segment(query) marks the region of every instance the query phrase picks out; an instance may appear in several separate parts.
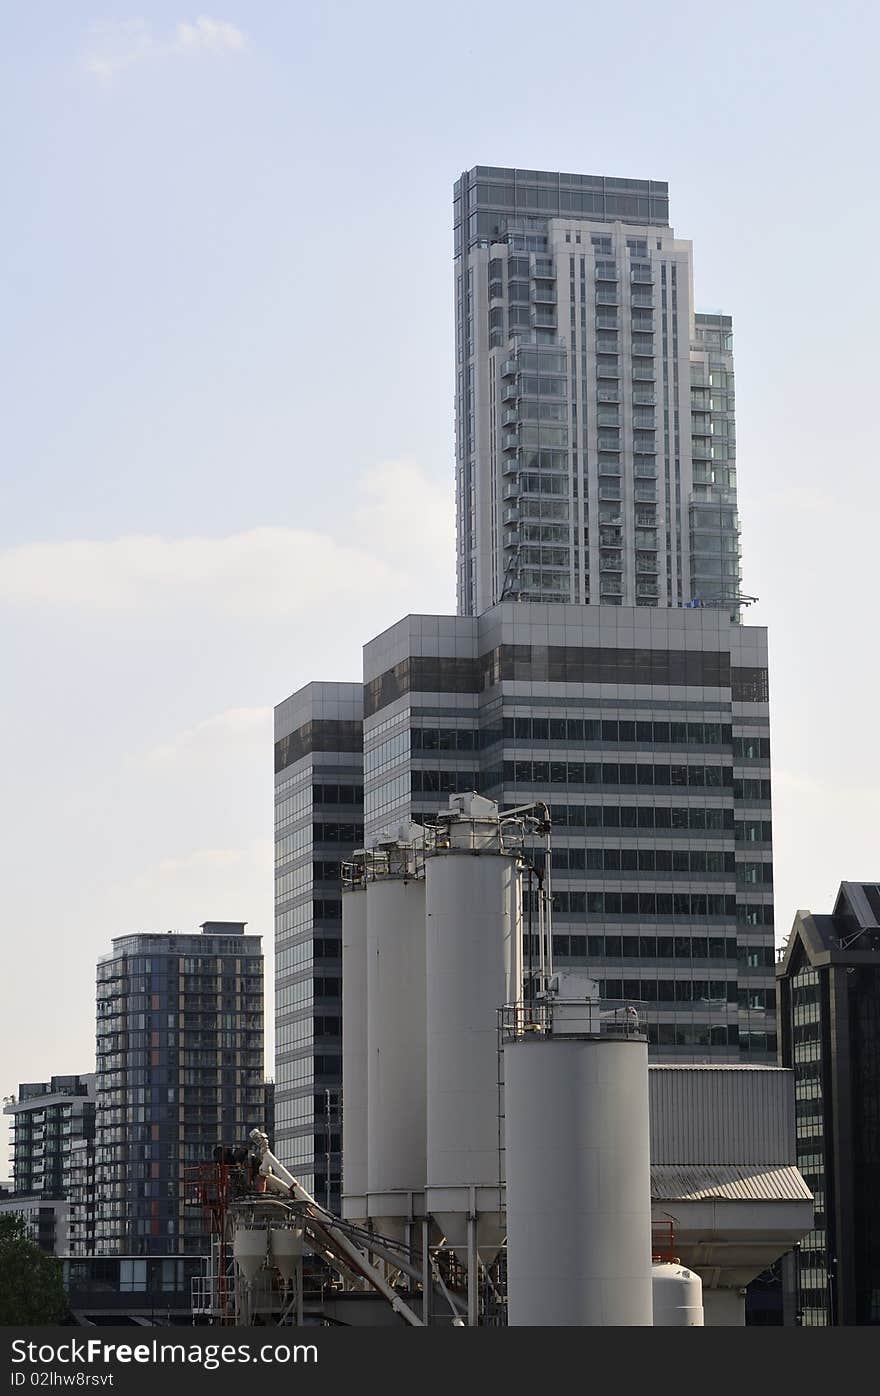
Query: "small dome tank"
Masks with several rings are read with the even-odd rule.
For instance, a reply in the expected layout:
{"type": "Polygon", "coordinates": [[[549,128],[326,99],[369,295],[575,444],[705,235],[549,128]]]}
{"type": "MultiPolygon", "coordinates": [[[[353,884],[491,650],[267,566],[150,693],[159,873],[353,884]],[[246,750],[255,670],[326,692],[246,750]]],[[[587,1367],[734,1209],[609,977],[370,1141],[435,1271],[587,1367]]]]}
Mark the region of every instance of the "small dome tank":
{"type": "Polygon", "coordinates": [[[653,1326],[704,1326],[704,1318],[702,1296],[702,1281],[699,1275],[677,1262],[673,1261],[652,1264],[653,1326]]]}

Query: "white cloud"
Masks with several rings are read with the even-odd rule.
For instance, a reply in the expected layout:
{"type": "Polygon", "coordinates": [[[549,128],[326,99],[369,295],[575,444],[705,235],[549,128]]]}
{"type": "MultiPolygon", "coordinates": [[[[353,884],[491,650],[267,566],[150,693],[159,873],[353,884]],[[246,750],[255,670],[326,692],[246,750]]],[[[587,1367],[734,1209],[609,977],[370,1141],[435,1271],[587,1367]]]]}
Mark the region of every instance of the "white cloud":
{"type": "MultiPolygon", "coordinates": [[[[324,609],[354,596],[362,604],[398,596],[398,610],[428,558],[453,554],[452,493],[429,481],[412,465],[394,462],[367,473],[362,482],[363,505],[354,499],[350,515],[341,515],[341,524],[356,540],[353,544],[325,533],[293,528],[260,527],[219,538],[131,535],[109,540],[74,540],[28,543],[0,552],[0,601],[111,612],[165,613],[194,607],[200,614],[251,619],[294,617],[313,609],[318,597],[324,609]]],[[[440,594],[435,584],[427,594],[440,594]]]]}
{"type": "Polygon", "coordinates": [[[92,25],[86,50],[81,57],[82,66],[93,75],[106,81],[120,71],[147,60],[174,57],[208,52],[213,54],[239,52],[247,47],[246,35],[230,22],[200,15],[194,22],[183,21],[178,23],[172,37],[163,40],[155,35],[149,23],[142,18],[92,25]]]}
{"type": "Polygon", "coordinates": [[[245,849],[201,849],[192,851],[184,855],[165,857],[159,861],[157,871],[163,875],[194,871],[201,872],[240,863],[245,856],[245,849]]]}
{"type": "Polygon", "coordinates": [[[219,753],[228,752],[231,745],[265,744],[267,732],[271,743],[273,711],[270,706],[227,709],[177,733],[170,741],[161,743],[136,758],[145,764],[156,765],[186,757],[207,755],[212,758],[219,753]]]}
{"type": "Polygon", "coordinates": [[[176,51],[193,51],[197,49],[205,49],[213,51],[240,50],[246,47],[246,39],[242,32],[233,25],[225,21],[215,20],[207,16],[200,16],[194,23],[182,22],[177,25],[177,35],[174,47],[176,51]]]}

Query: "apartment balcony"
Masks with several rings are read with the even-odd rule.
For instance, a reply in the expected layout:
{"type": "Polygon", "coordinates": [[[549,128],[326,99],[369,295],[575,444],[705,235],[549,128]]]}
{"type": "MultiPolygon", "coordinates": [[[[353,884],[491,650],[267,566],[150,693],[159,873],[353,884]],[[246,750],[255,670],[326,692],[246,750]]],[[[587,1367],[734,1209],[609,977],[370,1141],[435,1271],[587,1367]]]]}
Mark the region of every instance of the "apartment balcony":
{"type": "Polygon", "coordinates": [[[505,409],[502,414],[502,424],[506,427],[517,427],[519,424],[519,413],[514,409],[505,409]]]}
{"type": "Polygon", "coordinates": [[[652,584],[641,582],[637,582],[636,587],[636,593],[637,597],[649,597],[654,598],[659,596],[659,587],[656,583],[652,584]]]}
{"type": "Polygon", "coordinates": [[[502,515],[502,520],[505,525],[514,524],[518,523],[520,519],[520,509],[517,505],[509,504],[504,509],[502,515]]]}
{"type": "Polygon", "coordinates": [[[652,440],[643,440],[635,439],[633,443],[633,451],[634,455],[654,456],[656,453],[656,445],[652,436],[652,440]]]}
{"type": "Polygon", "coordinates": [[[596,369],[596,374],[597,378],[605,378],[620,379],[621,375],[621,371],[618,362],[611,365],[605,364],[597,364],[596,369]]]}
{"type": "Polygon", "coordinates": [[[545,311],[533,306],[530,310],[530,322],[533,327],[540,328],[556,328],[556,316],[554,311],[545,311]]]}
{"type": "Polygon", "coordinates": [[[599,403],[619,403],[621,400],[621,393],[619,388],[601,388],[597,390],[597,399],[599,403]]]}
{"type": "Polygon", "coordinates": [[[599,409],[597,416],[597,422],[600,427],[604,427],[615,428],[621,425],[620,416],[618,412],[599,409]]]}
{"type": "Polygon", "coordinates": [[[654,303],[652,293],[648,292],[632,291],[630,299],[631,306],[635,308],[653,308],[654,303]]]}
{"type": "Polygon", "coordinates": [[[632,377],[633,381],[656,381],[656,372],[653,365],[641,364],[632,366],[632,377]]]}
{"type": "Polygon", "coordinates": [[[633,472],[635,478],[646,479],[657,479],[657,467],[655,462],[646,460],[634,462],[633,472]]]}
{"type": "Polygon", "coordinates": [[[652,391],[634,390],[632,394],[632,401],[634,406],[656,406],[656,394],[652,391]]]}
{"type": "Polygon", "coordinates": [[[596,303],[599,305],[618,305],[620,300],[619,292],[616,288],[610,289],[604,287],[596,290],[596,303]]]}
{"type": "Polygon", "coordinates": [[[642,270],[632,269],[630,273],[630,280],[632,285],[638,285],[653,284],[656,279],[652,270],[642,270]]]}
{"type": "Polygon", "coordinates": [[[692,441],[692,447],[691,452],[693,460],[711,460],[712,456],[711,447],[701,442],[696,441],[692,441]]]}
{"type": "Polygon", "coordinates": [[[595,280],[606,282],[610,281],[615,282],[619,281],[619,272],[615,264],[605,264],[597,263],[595,270],[595,280]]]}
{"type": "Polygon", "coordinates": [[[502,400],[507,402],[516,400],[519,394],[519,390],[516,383],[509,382],[504,385],[502,392],[502,400]]]}
{"type": "Polygon", "coordinates": [[[596,343],[596,349],[598,353],[605,353],[616,354],[619,350],[619,342],[616,336],[612,338],[608,337],[598,336],[596,343]]]}
{"type": "Polygon", "coordinates": [[[656,559],[637,557],[635,567],[636,574],[656,577],[658,570],[658,565],[656,559]]]}
{"type": "Polygon", "coordinates": [[[612,462],[603,461],[598,463],[598,473],[600,477],[605,477],[610,476],[619,477],[621,473],[621,469],[620,460],[612,462]]]}
{"type": "Polygon", "coordinates": [[[532,277],[536,279],[555,279],[555,274],[552,261],[541,262],[537,258],[531,271],[532,277]]]}
{"type": "Polygon", "coordinates": [[[633,317],[631,323],[631,328],[633,333],[653,333],[655,328],[655,321],[653,317],[649,316],[647,317],[633,317]]]}
{"type": "Polygon", "coordinates": [[[607,484],[600,484],[598,494],[600,501],[608,501],[619,502],[621,499],[621,490],[619,485],[607,484]]]}
{"type": "Polygon", "coordinates": [[[557,296],[555,284],[540,284],[531,286],[530,295],[530,301],[534,303],[541,303],[556,304],[557,296]]]}
{"type": "Polygon", "coordinates": [[[509,531],[505,532],[503,539],[503,545],[505,549],[510,549],[518,547],[521,541],[521,533],[517,528],[509,531]]]}
{"type": "Polygon", "coordinates": [[[620,442],[619,437],[606,437],[600,436],[598,439],[598,449],[605,451],[620,451],[620,442]]]}
{"type": "Polygon", "coordinates": [[[517,499],[520,494],[520,486],[518,481],[509,481],[503,485],[502,492],[502,496],[504,500],[517,499]]]}
{"type": "Polygon", "coordinates": [[[623,596],[623,588],[622,583],[616,583],[610,578],[607,580],[600,578],[600,599],[607,596],[623,596]]]}
{"type": "Polygon", "coordinates": [[[501,373],[503,377],[515,376],[518,371],[517,361],[514,359],[509,359],[502,362],[501,369],[501,373]]]}
{"type": "Polygon", "coordinates": [[[517,450],[519,447],[519,435],[516,433],[509,433],[502,436],[502,450],[517,450]]]}
{"type": "Polygon", "coordinates": [[[501,466],[502,475],[508,477],[518,475],[520,467],[520,461],[518,457],[508,457],[503,459],[501,466]]]}
{"type": "Polygon", "coordinates": [[[631,345],[631,351],[634,356],[644,356],[653,357],[654,349],[653,342],[650,344],[640,344],[634,341],[631,345]]]}
{"type": "Polygon", "coordinates": [[[619,316],[599,313],[596,317],[596,325],[599,330],[619,330],[621,326],[619,316]]]}

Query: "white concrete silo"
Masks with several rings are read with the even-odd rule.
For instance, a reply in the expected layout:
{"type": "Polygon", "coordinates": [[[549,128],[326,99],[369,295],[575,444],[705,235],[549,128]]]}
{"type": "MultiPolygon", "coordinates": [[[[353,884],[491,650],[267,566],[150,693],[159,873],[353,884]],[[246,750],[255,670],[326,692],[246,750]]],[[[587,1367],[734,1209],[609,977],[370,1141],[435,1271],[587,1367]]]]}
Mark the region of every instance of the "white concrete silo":
{"type": "Polygon", "coordinates": [[[399,840],[378,843],[367,855],[367,1211],[377,1232],[403,1240],[410,1219],[423,1215],[426,1174],[425,993],[425,888],[420,826],[401,828],[399,840]]]}
{"type": "Polygon", "coordinates": [[[508,1321],[511,1326],[650,1326],[652,1322],[652,1277],[647,1042],[636,1017],[606,1020],[590,992],[575,998],[577,976],[566,976],[555,1003],[551,996],[539,1006],[538,1024],[525,1026],[520,1012],[504,1045],[507,1230],[508,1321]]]}
{"type": "Polygon", "coordinates": [[[496,1252],[504,1237],[499,1120],[499,1068],[497,1011],[500,1004],[520,997],[522,978],[521,876],[517,851],[507,844],[496,804],[476,795],[451,797],[449,815],[441,816],[438,832],[426,850],[427,1210],[466,1264],[469,1244],[483,1248],[483,1259],[496,1252]],[[467,1218],[476,1218],[470,1237],[467,1218]]]}
{"type": "Polygon", "coordinates": [[[367,899],[361,864],[349,865],[350,875],[343,882],[342,913],[342,994],[343,1016],[342,1081],[342,1217],[362,1225],[366,1219],[367,1165],[367,899]]]}

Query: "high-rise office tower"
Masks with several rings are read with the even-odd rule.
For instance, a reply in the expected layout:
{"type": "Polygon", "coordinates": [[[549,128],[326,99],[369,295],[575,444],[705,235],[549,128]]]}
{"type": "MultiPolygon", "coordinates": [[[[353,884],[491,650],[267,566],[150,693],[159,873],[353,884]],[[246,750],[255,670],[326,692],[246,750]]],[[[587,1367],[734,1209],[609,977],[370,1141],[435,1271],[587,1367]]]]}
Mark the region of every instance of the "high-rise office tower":
{"type": "Polygon", "coordinates": [[[97,966],[97,1077],[95,1249],[98,1254],[133,1256],[201,1254],[209,1248],[202,1209],[185,1203],[184,1169],[211,1160],[217,1144],[242,1144],[251,1128],[262,1126],[265,1113],[263,967],[260,936],[246,935],[244,923],[204,922],[201,934],[134,934],[113,939],[113,949],[97,966]]]}
{"type": "Polygon", "coordinates": [[[364,807],[366,839],[409,818],[433,822],[452,792],[476,790],[508,808],[539,799],[548,803],[552,819],[553,934],[555,963],[561,968],[585,967],[601,982],[603,995],[649,1002],[651,1054],[659,1060],[773,1063],[776,1049],[766,630],[736,624],[722,611],[504,604],[477,617],[408,616],[364,646],[364,807]]]}
{"type": "Polygon", "coordinates": [[[880,940],[880,883],[843,882],[830,915],[798,911],[778,969],[780,1064],[794,1068],[798,1165],[813,1192],[815,1205],[814,1227],[803,1239],[786,1276],[787,1306],[805,1326],[880,1325],[880,940]]]}
{"type": "Polygon", "coordinates": [[[340,1191],[341,994],[341,860],[363,843],[363,771],[362,692],[360,683],[312,683],[292,694],[275,708],[275,1151],[324,1205],[338,1210],[340,1191]]]}
{"type": "Polygon", "coordinates": [[[555,922],[559,963],[584,964],[601,979],[607,996],[647,997],[658,1005],[651,1050],[662,1059],[771,1062],[775,1053],[768,701],[765,631],[741,626],[731,318],[695,311],[691,246],[669,228],[667,184],[477,166],[454,186],[458,617],[409,617],[365,647],[363,705],[360,685],[309,685],[276,708],[277,1150],[325,1198],[337,1197],[336,1100],[339,1088],[339,861],[358,839],[408,816],[433,817],[451,791],[475,789],[506,805],[539,798],[550,805],[554,824],[555,922]],[[354,799],[325,805],[338,780],[354,799]]]}
{"type": "Polygon", "coordinates": [[[729,316],[697,314],[694,304],[692,248],[669,227],[666,183],[478,166],[462,175],[454,188],[458,613],[477,616],[502,599],[657,607],[706,602],[737,612],[740,587],[733,406],[732,322],[729,316]]]}

